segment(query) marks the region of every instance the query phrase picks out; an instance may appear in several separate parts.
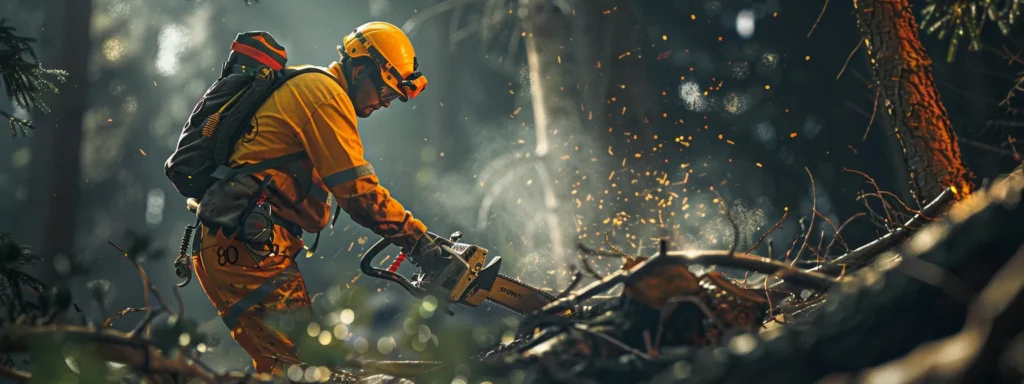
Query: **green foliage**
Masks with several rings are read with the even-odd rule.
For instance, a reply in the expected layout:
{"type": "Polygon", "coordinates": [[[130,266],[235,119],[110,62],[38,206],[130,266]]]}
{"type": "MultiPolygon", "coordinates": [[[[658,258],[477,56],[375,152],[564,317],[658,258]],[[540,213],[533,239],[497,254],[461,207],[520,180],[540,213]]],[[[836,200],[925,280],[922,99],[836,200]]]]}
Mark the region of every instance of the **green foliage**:
{"type": "Polygon", "coordinates": [[[32,265],[39,260],[27,247],[20,245],[7,233],[0,233],[0,308],[8,319],[14,319],[21,314],[39,309],[38,305],[26,299],[24,290],[28,288],[38,294],[45,291],[44,283],[23,271],[24,267],[32,265]]]}
{"type": "MultiPolygon", "coordinates": [[[[57,87],[47,78],[54,77],[59,82],[63,82],[67,73],[61,70],[47,69],[42,66],[30,44],[36,41],[34,39],[20,36],[15,33],[15,28],[6,25],[6,19],[0,19],[0,80],[3,84],[6,95],[11,100],[19,107],[28,110],[37,109],[44,112],[49,112],[48,108],[41,98],[44,93],[49,92],[57,93],[57,87]]],[[[16,136],[19,131],[25,136],[29,128],[34,128],[30,121],[18,118],[9,113],[0,111],[0,115],[7,117],[12,132],[12,136],[16,136]]]]}
{"type": "Polygon", "coordinates": [[[1012,30],[1024,7],[1024,0],[928,0],[928,4],[922,10],[921,28],[930,34],[937,33],[938,38],[945,39],[948,35],[950,44],[947,54],[947,61],[953,61],[961,38],[966,37],[968,41],[968,49],[977,51],[981,49],[980,35],[986,24],[994,23],[1003,35],[1009,35],[1012,30]]]}

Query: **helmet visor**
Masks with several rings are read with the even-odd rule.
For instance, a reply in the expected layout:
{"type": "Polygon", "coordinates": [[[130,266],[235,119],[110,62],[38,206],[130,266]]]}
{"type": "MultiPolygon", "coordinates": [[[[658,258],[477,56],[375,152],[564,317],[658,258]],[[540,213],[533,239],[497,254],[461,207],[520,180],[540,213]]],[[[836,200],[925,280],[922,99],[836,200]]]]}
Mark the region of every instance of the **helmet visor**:
{"type": "MultiPolygon", "coordinates": [[[[428,83],[426,77],[416,70],[419,66],[414,57],[413,70],[415,71],[408,76],[403,77],[396,67],[394,67],[374,45],[370,44],[362,33],[356,32],[355,37],[361,41],[367,52],[370,57],[375,60],[382,70],[381,77],[387,77],[386,83],[398,94],[397,98],[404,102],[417,97],[426,87],[428,83]]],[[[382,99],[386,94],[382,93],[382,99]]]]}

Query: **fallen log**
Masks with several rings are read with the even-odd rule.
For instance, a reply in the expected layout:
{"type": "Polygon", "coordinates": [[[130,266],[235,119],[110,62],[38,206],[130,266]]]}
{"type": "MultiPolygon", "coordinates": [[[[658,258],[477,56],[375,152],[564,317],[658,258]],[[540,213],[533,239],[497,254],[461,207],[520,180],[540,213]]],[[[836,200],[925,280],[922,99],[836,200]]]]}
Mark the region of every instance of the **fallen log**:
{"type": "Polygon", "coordinates": [[[723,342],[724,347],[710,347],[696,353],[694,358],[662,372],[654,382],[719,383],[765,383],[814,382],[834,372],[854,372],[886,362],[904,355],[920,344],[949,336],[960,330],[966,319],[968,303],[951,293],[959,292],[974,298],[1024,243],[1024,205],[1021,200],[1024,189],[1024,177],[1019,170],[985,190],[976,192],[952,208],[946,216],[921,229],[895,252],[887,253],[874,266],[862,269],[845,283],[832,288],[825,306],[802,322],[760,335],[745,333],[723,342]]]}

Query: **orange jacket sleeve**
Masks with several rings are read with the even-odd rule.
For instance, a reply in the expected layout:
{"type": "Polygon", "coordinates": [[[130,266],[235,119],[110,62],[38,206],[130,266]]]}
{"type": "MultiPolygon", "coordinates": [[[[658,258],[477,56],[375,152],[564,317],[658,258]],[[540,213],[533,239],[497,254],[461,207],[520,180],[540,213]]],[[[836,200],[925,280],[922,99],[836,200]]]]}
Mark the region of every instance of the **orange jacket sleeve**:
{"type": "Polygon", "coordinates": [[[358,224],[406,249],[411,248],[426,231],[426,226],[409,212],[381,185],[371,166],[364,158],[363,146],[359,136],[354,108],[344,92],[316,106],[311,112],[309,122],[300,130],[299,137],[315,168],[322,177],[325,184],[336,198],[340,207],[358,224]]]}

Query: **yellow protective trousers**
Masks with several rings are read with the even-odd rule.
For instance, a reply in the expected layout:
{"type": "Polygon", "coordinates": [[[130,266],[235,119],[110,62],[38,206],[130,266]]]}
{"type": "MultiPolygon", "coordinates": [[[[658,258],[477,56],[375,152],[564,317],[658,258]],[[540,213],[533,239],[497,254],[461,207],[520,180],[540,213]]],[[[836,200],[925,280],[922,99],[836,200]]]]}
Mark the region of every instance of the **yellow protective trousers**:
{"type": "Polygon", "coordinates": [[[196,276],[206,294],[229,329],[232,337],[252,357],[255,370],[259,373],[271,373],[280,374],[291,364],[299,363],[295,345],[284,332],[271,326],[267,315],[287,315],[301,318],[310,316],[310,298],[294,258],[302,249],[302,241],[290,234],[279,226],[275,226],[274,243],[277,253],[253,251],[241,240],[225,238],[221,232],[214,233],[204,226],[200,229],[202,236],[198,252],[193,254],[193,263],[196,276]]]}

